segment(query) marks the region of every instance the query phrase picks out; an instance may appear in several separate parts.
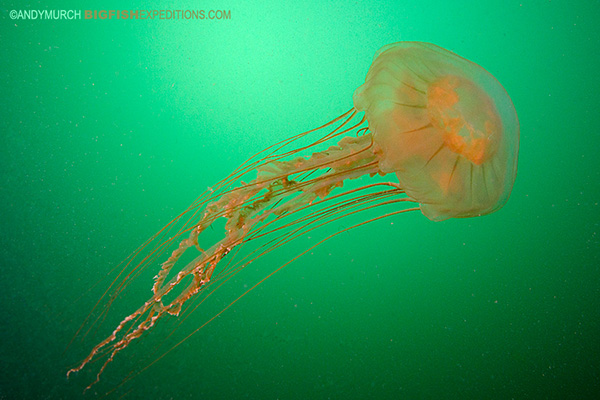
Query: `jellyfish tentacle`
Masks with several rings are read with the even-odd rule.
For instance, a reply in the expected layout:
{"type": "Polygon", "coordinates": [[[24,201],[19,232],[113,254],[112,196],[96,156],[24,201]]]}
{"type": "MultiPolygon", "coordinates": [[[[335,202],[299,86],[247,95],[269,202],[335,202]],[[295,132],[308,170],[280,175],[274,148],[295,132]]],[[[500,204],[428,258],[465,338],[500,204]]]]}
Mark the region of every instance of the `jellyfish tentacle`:
{"type": "MultiPolygon", "coordinates": [[[[106,367],[121,350],[154,326],[156,322],[166,314],[178,315],[181,311],[183,304],[208,284],[217,265],[231,250],[245,241],[255,228],[272,216],[278,216],[328,196],[334,188],[343,186],[343,180],[380,173],[376,156],[372,149],[373,141],[371,133],[356,137],[344,137],[338,144],[324,151],[315,153],[308,158],[299,157],[288,161],[279,159],[259,165],[255,179],[237,188],[210,195],[217,200],[207,204],[201,219],[189,232],[189,237],[185,238],[161,266],[153,285],[153,295],[143,306],[121,321],[111,335],[97,345],[80,365],[70,370],[69,374],[80,370],[104,348],[109,345],[109,354],[98,374],[95,384],[106,367]],[[222,217],[226,219],[224,238],[204,251],[198,242],[198,236],[216,220],[222,217]],[[201,254],[181,269],[177,274],[167,281],[169,275],[184,253],[191,248],[196,248],[201,254]],[[193,275],[193,279],[181,293],[168,304],[163,304],[163,299],[189,275],[193,275]],[[294,180],[303,173],[311,174],[327,170],[316,177],[302,181],[294,180]],[[127,325],[129,330],[124,332],[127,325]]],[[[330,138],[359,126],[364,119],[347,129],[340,129],[348,120],[326,136],[330,138]]]]}

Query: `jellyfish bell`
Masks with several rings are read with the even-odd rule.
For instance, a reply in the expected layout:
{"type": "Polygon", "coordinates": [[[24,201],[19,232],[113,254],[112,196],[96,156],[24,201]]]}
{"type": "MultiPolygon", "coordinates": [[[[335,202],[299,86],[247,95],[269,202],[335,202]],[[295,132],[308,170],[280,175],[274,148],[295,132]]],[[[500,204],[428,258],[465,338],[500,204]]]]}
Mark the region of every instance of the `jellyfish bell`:
{"type": "Polygon", "coordinates": [[[395,173],[407,195],[420,203],[423,214],[433,220],[462,217],[470,217],[488,214],[502,207],[508,199],[516,176],[519,135],[519,126],[516,111],[507,93],[497,80],[482,67],[434,44],[415,42],[401,42],[386,46],[378,51],[367,75],[366,82],[356,90],[353,97],[355,110],[364,111],[375,142],[375,152],[380,155],[379,168],[383,173],[395,173]]]}
{"type": "MultiPolygon", "coordinates": [[[[508,199],[516,175],[519,132],[517,116],[509,96],[495,78],[481,67],[446,50],[428,43],[402,42],[385,46],[376,55],[364,82],[354,93],[352,109],[322,126],[286,139],[256,154],[205,193],[125,260],[124,266],[105,293],[106,304],[92,311],[76,335],[86,326],[88,331],[104,318],[113,301],[142,270],[154,264],[167,249],[176,246],[155,277],[151,296],[136,310],[121,321],[108,337],[95,346],[84,360],[66,374],[80,370],[93,359],[105,357],[92,387],[115,356],[167,315],[181,315],[184,305],[191,312],[208,296],[250,263],[296,238],[322,226],[350,215],[377,208],[393,207],[398,209],[345,228],[326,237],[311,248],[342,232],[375,220],[406,212],[419,210],[431,220],[479,216],[498,210],[508,199]],[[364,176],[393,174],[399,182],[374,181],[356,188],[343,188],[346,181],[364,176]],[[215,243],[203,243],[201,233],[221,219],[225,219],[223,238],[215,243]],[[260,243],[242,256],[227,256],[248,242],[260,243]],[[308,144],[294,148],[299,139],[309,139],[308,144]],[[312,149],[325,146],[336,140],[337,144],[316,152],[312,149]],[[191,261],[183,263],[182,255],[192,253],[191,261]]],[[[223,309],[221,313],[290,262],[278,267],[223,309]]]]}

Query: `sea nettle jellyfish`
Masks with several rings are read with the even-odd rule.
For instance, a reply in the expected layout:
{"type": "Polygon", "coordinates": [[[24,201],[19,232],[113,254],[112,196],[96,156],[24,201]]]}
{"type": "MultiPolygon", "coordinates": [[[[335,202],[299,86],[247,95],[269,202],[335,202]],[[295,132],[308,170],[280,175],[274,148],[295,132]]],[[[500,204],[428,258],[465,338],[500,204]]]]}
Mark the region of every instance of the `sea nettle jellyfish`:
{"type": "MultiPolygon", "coordinates": [[[[352,109],[319,128],[291,137],[269,147],[249,159],[232,173],[198,198],[193,204],[129,257],[124,268],[105,294],[109,308],[114,299],[142,269],[154,263],[169,246],[179,244],[162,265],[155,278],[151,296],[136,310],[121,321],[110,335],[94,347],[86,358],[67,374],[80,370],[96,357],[105,357],[95,382],[116,355],[166,317],[179,315],[187,301],[206,296],[254,260],[307,232],[349,215],[384,206],[394,209],[333,233],[319,242],[359,225],[396,214],[419,210],[428,218],[435,221],[479,216],[495,212],[507,202],[516,175],[519,134],[518,118],[510,98],[498,81],[482,67],[438,46],[417,42],[401,42],[386,46],[377,52],[364,83],[354,92],[352,109]],[[201,234],[219,219],[225,219],[225,230],[223,238],[209,246],[202,244],[201,234]],[[392,181],[375,180],[363,186],[343,189],[345,181],[365,176],[388,175],[392,181]],[[259,239],[261,243],[239,258],[226,255],[244,244],[259,239]],[[197,253],[191,262],[182,262],[181,257],[189,252],[197,253]]],[[[279,266],[261,281],[240,295],[238,299],[284,266],[279,266]]],[[[95,323],[91,317],[87,325],[95,323]]]]}

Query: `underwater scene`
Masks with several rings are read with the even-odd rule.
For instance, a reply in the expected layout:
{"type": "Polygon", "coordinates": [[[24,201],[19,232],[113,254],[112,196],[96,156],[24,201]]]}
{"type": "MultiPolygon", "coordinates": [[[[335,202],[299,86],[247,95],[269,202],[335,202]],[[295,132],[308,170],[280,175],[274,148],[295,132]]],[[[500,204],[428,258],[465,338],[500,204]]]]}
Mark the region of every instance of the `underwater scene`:
{"type": "Polygon", "coordinates": [[[3,288],[0,292],[0,399],[596,399],[600,391],[600,135],[595,125],[600,93],[600,3],[596,1],[402,1],[311,1],[139,2],[3,2],[0,12],[2,102],[0,124],[0,233],[3,288]]]}

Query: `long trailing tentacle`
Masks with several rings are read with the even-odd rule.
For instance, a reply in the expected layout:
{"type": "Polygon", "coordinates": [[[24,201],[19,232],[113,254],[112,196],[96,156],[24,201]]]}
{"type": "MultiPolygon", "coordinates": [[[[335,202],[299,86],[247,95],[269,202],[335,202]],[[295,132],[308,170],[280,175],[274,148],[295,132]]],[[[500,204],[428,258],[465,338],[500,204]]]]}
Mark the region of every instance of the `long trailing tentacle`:
{"type": "MultiPolygon", "coordinates": [[[[403,192],[400,188],[339,200],[338,196],[355,193],[356,189],[334,196],[329,194],[334,188],[343,186],[345,180],[380,173],[371,135],[345,136],[338,144],[307,158],[302,157],[290,158],[295,154],[360,127],[365,119],[346,127],[355,115],[351,110],[323,127],[329,126],[336,121],[342,120],[342,124],[310,145],[294,150],[282,152],[285,147],[302,135],[281,142],[252,157],[229,176],[200,198],[159,233],[177,229],[175,235],[156,246],[119,283],[113,282],[114,292],[119,293],[133,277],[177,238],[189,231],[188,237],[183,239],[162,266],[155,278],[152,295],[141,307],[121,321],[109,336],[94,347],[87,357],[67,374],[81,370],[87,363],[101,354],[108,355],[94,381],[86,390],[98,382],[103,371],[119,352],[150,329],[166,314],[178,315],[187,301],[210,284],[216,267],[227,254],[244,243],[277,232],[278,236],[257,249],[251,256],[236,264],[223,275],[225,280],[260,256],[325,223],[368,208],[408,200],[404,199],[384,200],[403,192]],[[225,237],[205,250],[199,245],[198,236],[219,218],[225,218],[225,237]],[[176,275],[173,271],[183,254],[195,248],[199,253],[195,259],[179,269],[176,275]],[[191,275],[192,279],[176,298],[165,305],[162,300],[191,275]],[[301,218],[294,219],[293,215],[299,211],[335,199],[339,201],[314,210],[301,218]],[[231,186],[252,170],[257,170],[256,178],[238,187],[231,186]],[[184,218],[185,222],[176,228],[176,222],[184,218]]],[[[128,264],[142,252],[138,249],[128,264]]],[[[358,133],[364,133],[366,128],[359,128],[358,133]]],[[[158,234],[150,239],[156,240],[158,234]]]]}

